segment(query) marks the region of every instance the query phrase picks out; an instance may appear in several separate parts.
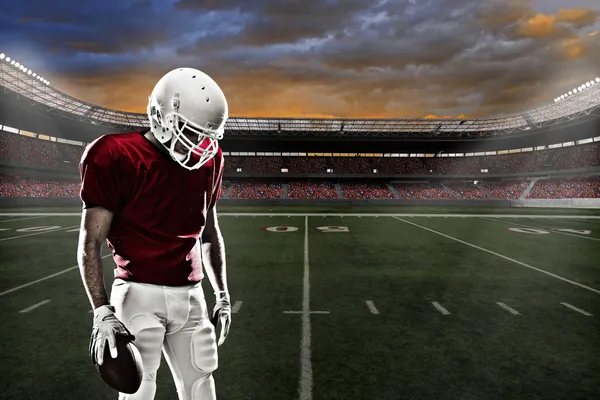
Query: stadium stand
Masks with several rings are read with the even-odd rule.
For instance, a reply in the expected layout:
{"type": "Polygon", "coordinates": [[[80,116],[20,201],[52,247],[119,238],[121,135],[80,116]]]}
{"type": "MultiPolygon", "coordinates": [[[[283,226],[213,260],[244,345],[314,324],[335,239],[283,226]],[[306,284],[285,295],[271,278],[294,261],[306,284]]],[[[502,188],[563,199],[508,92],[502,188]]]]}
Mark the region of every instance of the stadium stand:
{"type": "Polygon", "coordinates": [[[300,181],[298,182],[290,182],[288,188],[288,199],[337,199],[338,195],[332,182],[310,182],[300,181]]]}
{"type": "MultiPolygon", "coordinates": [[[[428,175],[433,178],[428,182],[396,182],[392,183],[399,199],[416,200],[449,199],[518,199],[531,182],[527,179],[497,180],[482,179],[475,184],[472,180],[436,182],[433,177],[437,175],[482,175],[482,169],[488,174],[524,173],[566,170],[576,168],[600,167],[600,142],[521,153],[489,156],[455,157],[318,157],[296,156],[225,156],[225,173],[233,174],[240,172],[258,175],[263,174],[278,174],[286,167],[289,173],[304,174],[324,174],[331,168],[334,174],[373,174],[375,168],[378,174],[428,175]]],[[[84,147],[4,132],[0,135],[0,163],[9,162],[12,168],[19,164],[30,169],[46,167],[58,168],[75,176],[84,147]]],[[[31,171],[22,176],[13,172],[0,174],[0,197],[78,197],[79,180],[54,179],[31,176],[31,171]]],[[[599,198],[600,185],[599,178],[594,177],[540,179],[526,198],[532,199],[599,198]]],[[[284,196],[283,183],[263,183],[240,181],[223,185],[222,197],[228,192],[231,199],[279,199],[284,196]]],[[[334,178],[327,181],[293,180],[288,184],[287,199],[339,199],[334,178]]],[[[383,183],[367,183],[363,182],[350,183],[340,182],[340,186],[345,199],[396,199],[395,194],[383,183]]]]}
{"type": "MultiPolygon", "coordinates": [[[[80,185],[78,180],[35,178],[0,172],[0,196],[9,197],[61,197],[70,198],[78,197],[80,185]]],[[[538,181],[529,195],[528,199],[596,198],[600,198],[600,175],[590,177],[542,179],[538,181]]],[[[229,199],[281,199],[283,194],[283,184],[279,183],[230,182],[224,181],[221,197],[233,186],[229,199]]],[[[411,200],[443,200],[456,199],[453,195],[438,183],[434,182],[392,183],[400,199],[411,200]]],[[[298,181],[289,183],[288,199],[335,199],[339,198],[332,182],[317,182],[298,181]]],[[[345,199],[396,199],[394,195],[385,184],[375,183],[340,183],[345,199]]],[[[478,182],[489,191],[494,199],[518,199],[530,182],[526,180],[516,181],[478,182]]],[[[485,199],[489,197],[471,181],[443,183],[462,199],[485,199]]]]}
{"type": "Polygon", "coordinates": [[[471,181],[458,182],[456,181],[451,181],[449,182],[444,182],[444,186],[445,185],[457,194],[458,198],[463,199],[487,199],[488,197],[486,193],[479,188],[471,181]]]}
{"type": "Polygon", "coordinates": [[[341,183],[342,193],[346,199],[395,199],[394,194],[385,185],[378,183],[365,184],[359,183],[341,183]]]}
{"type": "Polygon", "coordinates": [[[421,175],[431,173],[426,168],[422,158],[413,158],[404,157],[400,158],[379,158],[374,161],[374,166],[379,169],[380,174],[417,174],[421,175]]]}
{"type": "MultiPolygon", "coordinates": [[[[282,168],[288,168],[289,173],[321,174],[326,173],[328,168],[339,174],[372,174],[374,168],[381,174],[430,175],[480,175],[482,169],[487,169],[489,174],[536,172],[600,166],[600,142],[569,147],[505,155],[466,157],[326,157],[256,157],[226,156],[225,173],[235,173],[239,167],[245,173],[280,173],[282,168]]],[[[83,151],[83,147],[37,139],[5,132],[0,132],[0,160],[55,167],[69,167],[76,168],[83,151]]]]}
{"type": "Polygon", "coordinates": [[[287,167],[290,173],[310,173],[321,174],[326,173],[328,166],[327,162],[328,158],[316,157],[288,157],[287,160],[287,167]]]}
{"type": "Polygon", "coordinates": [[[392,184],[401,199],[410,200],[449,200],[455,198],[438,183],[430,182],[417,182],[413,183],[407,182],[402,183],[394,183],[392,184]]]}
{"type": "Polygon", "coordinates": [[[232,173],[237,172],[238,167],[239,168],[243,168],[243,162],[244,158],[243,157],[231,156],[227,156],[224,165],[224,173],[232,173]]]}
{"type": "Polygon", "coordinates": [[[282,164],[282,157],[260,157],[247,157],[244,162],[244,166],[243,168],[244,172],[257,173],[277,173],[281,172],[282,164]]]}
{"type": "Polygon", "coordinates": [[[80,147],[38,139],[2,132],[0,135],[0,159],[9,161],[22,162],[31,165],[41,165],[55,167],[64,167],[65,161],[72,165],[77,166],[84,149],[80,147]]]}
{"type": "Polygon", "coordinates": [[[600,198],[600,176],[590,176],[588,177],[580,177],[556,179],[544,179],[538,180],[527,198],[530,199],[554,199],[577,198],[600,198]]]}
{"type": "Polygon", "coordinates": [[[80,182],[71,180],[59,180],[45,179],[25,177],[8,173],[0,173],[0,196],[11,197],[51,197],[70,198],[79,196],[80,182]]]}
{"type": "Polygon", "coordinates": [[[331,165],[334,173],[339,173],[368,174],[372,173],[373,169],[371,159],[367,158],[331,158],[331,165]]]}
{"type": "Polygon", "coordinates": [[[529,184],[529,180],[509,180],[505,181],[484,181],[477,183],[482,187],[486,188],[494,199],[518,199],[525,190],[529,184]]]}
{"type": "Polygon", "coordinates": [[[273,183],[275,184],[267,183],[241,182],[233,182],[233,188],[229,197],[231,199],[281,199],[283,192],[283,185],[279,183],[273,183]]]}

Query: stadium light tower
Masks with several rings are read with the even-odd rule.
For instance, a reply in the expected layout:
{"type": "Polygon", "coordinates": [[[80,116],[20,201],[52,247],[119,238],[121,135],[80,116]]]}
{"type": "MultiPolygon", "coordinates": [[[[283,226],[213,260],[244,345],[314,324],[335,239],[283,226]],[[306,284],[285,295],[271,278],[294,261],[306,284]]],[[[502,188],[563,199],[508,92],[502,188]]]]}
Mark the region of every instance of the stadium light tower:
{"type": "Polygon", "coordinates": [[[568,98],[568,97],[585,91],[595,85],[599,83],[600,83],[600,77],[596,77],[596,78],[589,81],[583,83],[577,87],[571,90],[570,90],[566,93],[555,98],[554,101],[556,103],[568,98]]]}
{"type": "Polygon", "coordinates": [[[9,63],[20,71],[24,74],[32,77],[39,80],[42,83],[46,85],[50,85],[50,82],[41,76],[35,73],[30,69],[29,69],[24,65],[20,63],[8,56],[4,53],[0,53],[0,60],[4,60],[5,62],[9,63]]]}

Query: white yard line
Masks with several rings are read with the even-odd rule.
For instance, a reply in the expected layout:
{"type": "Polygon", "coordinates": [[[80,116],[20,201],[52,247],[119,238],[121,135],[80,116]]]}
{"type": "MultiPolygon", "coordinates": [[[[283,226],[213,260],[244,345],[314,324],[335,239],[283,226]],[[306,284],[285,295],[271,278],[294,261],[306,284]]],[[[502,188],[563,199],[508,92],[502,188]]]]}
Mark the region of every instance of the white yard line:
{"type": "Polygon", "coordinates": [[[35,213],[31,212],[33,213],[0,213],[0,216],[12,216],[10,217],[19,216],[41,216],[39,217],[48,216],[79,216],[79,218],[82,214],[81,212],[77,213],[35,213]]]}
{"type": "Polygon", "coordinates": [[[311,334],[310,305],[309,247],[308,234],[308,216],[305,216],[304,256],[303,298],[302,313],[302,327],[301,350],[301,374],[299,384],[299,390],[300,400],[312,400],[313,379],[313,375],[311,359],[311,334]]]}
{"type": "Polygon", "coordinates": [[[593,316],[592,314],[576,307],[570,304],[565,302],[563,302],[559,303],[573,310],[586,316],[593,316]]]}
{"type": "Polygon", "coordinates": [[[502,223],[529,228],[540,229],[560,234],[594,241],[600,241],[600,239],[572,233],[559,231],[558,228],[549,228],[537,226],[534,226],[518,223],[508,221],[504,221],[491,218],[486,218],[482,217],[479,219],[500,223],[502,223]]]}
{"type": "MultiPolygon", "coordinates": [[[[39,279],[34,281],[29,282],[25,284],[12,288],[2,292],[0,292],[0,296],[2,296],[21,289],[32,285],[46,280],[63,274],[78,268],[79,266],[77,265],[72,267],[71,267],[58,272],[39,279]]],[[[100,258],[106,258],[112,256],[112,254],[108,254],[100,258]]]]}
{"type": "Polygon", "coordinates": [[[600,224],[600,222],[596,221],[587,220],[583,219],[579,219],[576,217],[574,218],[569,218],[567,219],[576,222],[580,222],[596,224],[596,225],[600,224]]]}
{"type": "Polygon", "coordinates": [[[512,262],[522,266],[545,274],[588,290],[598,294],[600,294],[600,290],[596,289],[590,287],[571,280],[533,266],[484,248],[462,240],[445,234],[440,232],[420,225],[400,218],[393,217],[403,222],[420,228],[455,241],[488,253],[512,262]]]}
{"type": "Polygon", "coordinates": [[[506,304],[501,302],[497,302],[496,304],[497,304],[504,309],[510,312],[511,314],[516,315],[520,315],[520,313],[507,305],[506,304]]]}
{"type": "Polygon", "coordinates": [[[26,220],[41,218],[43,218],[43,216],[31,216],[33,217],[21,218],[16,219],[4,220],[0,221],[0,223],[6,222],[10,222],[26,220]]]}
{"type": "Polygon", "coordinates": [[[330,314],[330,311],[307,311],[309,312],[301,311],[283,311],[284,314],[300,314],[304,315],[315,314],[330,314]]]}
{"type": "MultiPolygon", "coordinates": [[[[508,218],[527,218],[550,219],[561,219],[576,218],[584,220],[600,220],[600,215],[567,215],[515,214],[438,214],[416,213],[260,213],[218,213],[218,216],[263,216],[272,217],[276,216],[287,217],[305,217],[309,216],[324,217],[414,217],[447,218],[470,218],[485,217],[508,218]]],[[[1,216],[81,216],[81,213],[0,213],[1,216]]]]}
{"type": "Polygon", "coordinates": [[[55,229],[38,232],[10,237],[0,239],[0,241],[4,241],[18,239],[23,237],[27,237],[31,236],[38,235],[55,232],[67,229],[75,228],[76,227],[80,225],[76,225],[76,226],[63,227],[55,229]]]}
{"type": "Polygon", "coordinates": [[[366,304],[372,314],[379,314],[379,312],[377,308],[375,306],[373,301],[367,299],[366,304]]]}
{"type": "Polygon", "coordinates": [[[50,302],[50,300],[44,300],[40,302],[24,309],[20,311],[18,312],[20,313],[26,313],[35,309],[41,306],[50,302]]]}
{"type": "Polygon", "coordinates": [[[437,309],[444,315],[450,315],[450,312],[447,310],[437,302],[432,302],[432,305],[437,309]]]}

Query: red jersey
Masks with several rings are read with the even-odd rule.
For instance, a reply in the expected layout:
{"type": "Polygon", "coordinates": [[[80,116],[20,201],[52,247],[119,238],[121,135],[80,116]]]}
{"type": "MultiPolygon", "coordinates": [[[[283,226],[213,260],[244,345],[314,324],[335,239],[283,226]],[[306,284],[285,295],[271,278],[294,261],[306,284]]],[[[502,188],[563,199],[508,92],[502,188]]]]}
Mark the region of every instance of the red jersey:
{"type": "Polygon", "coordinates": [[[196,170],[187,170],[178,164],[144,137],[145,131],[106,135],[97,139],[85,149],[79,166],[82,182],[80,194],[84,209],[100,205],[115,214],[107,238],[108,245],[112,250],[114,260],[116,264],[115,277],[138,282],[171,286],[178,286],[198,282],[203,278],[201,245],[199,238],[205,226],[207,210],[216,205],[220,195],[223,170],[223,156],[220,147],[214,158],[196,170]]]}

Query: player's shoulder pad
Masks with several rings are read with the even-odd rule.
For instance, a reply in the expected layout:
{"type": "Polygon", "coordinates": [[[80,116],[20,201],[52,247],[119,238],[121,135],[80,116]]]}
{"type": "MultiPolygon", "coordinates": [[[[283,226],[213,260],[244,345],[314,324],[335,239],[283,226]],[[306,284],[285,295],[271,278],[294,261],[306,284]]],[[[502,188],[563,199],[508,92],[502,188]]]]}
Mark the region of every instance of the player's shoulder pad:
{"type": "Polygon", "coordinates": [[[112,136],[112,134],[107,134],[98,138],[89,144],[85,149],[82,155],[81,163],[92,163],[97,165],[106,166],[111,164],[120,158],[120,153],[117,141],[112,136]]]}

